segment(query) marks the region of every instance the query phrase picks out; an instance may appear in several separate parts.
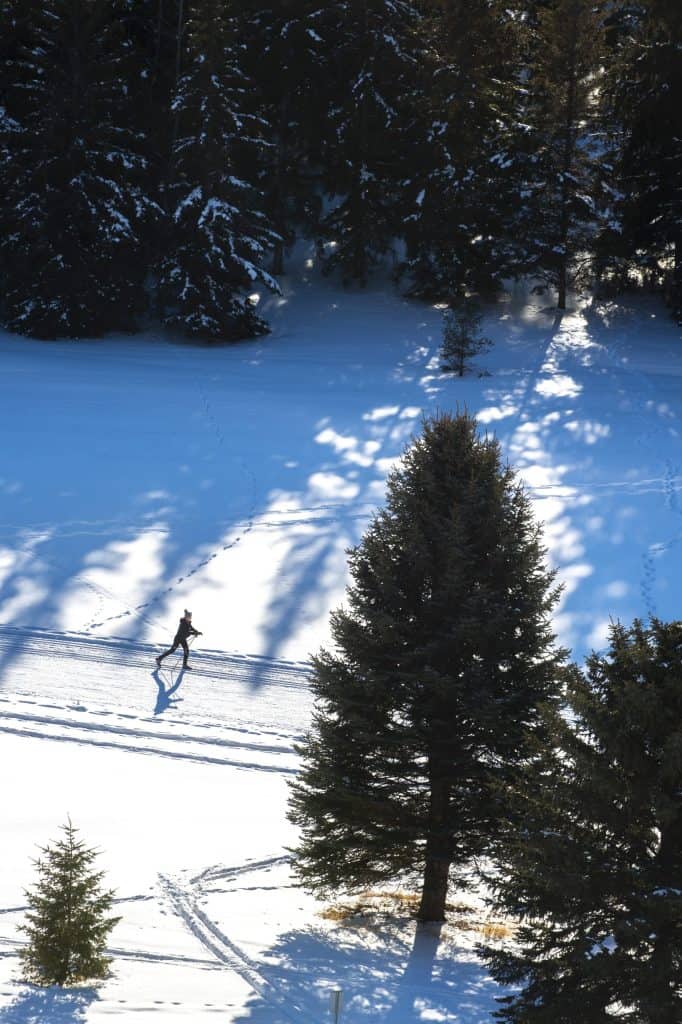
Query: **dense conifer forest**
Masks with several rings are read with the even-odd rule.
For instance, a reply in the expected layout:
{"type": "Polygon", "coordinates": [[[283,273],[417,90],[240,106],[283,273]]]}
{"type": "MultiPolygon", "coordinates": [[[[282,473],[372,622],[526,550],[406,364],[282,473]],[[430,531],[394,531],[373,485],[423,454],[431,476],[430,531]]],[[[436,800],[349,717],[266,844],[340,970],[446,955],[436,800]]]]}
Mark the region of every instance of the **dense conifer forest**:
{"type": "Polygon", "coordinates": [[[276,290],[294,239],[314,238],[326,269],[344,283],[365,284],[374,265],[390,256],[398,287],[413,295],[450,303],[470,294],[493,295],[503,279],[527,276],[563,308],[573,288],[610,296],[629,288],[656,289],[678,316],[682,305],[682,147],[680,143],[682,6],[675,0],[335,0],[282,0],[278,3],[222,0],[1,0],[0,16],[0,315],[7,329],[39,338],[90,336],[159,322],[208,339],[242,339],[268,330],[249,297],[258,285],[276,290]]]}

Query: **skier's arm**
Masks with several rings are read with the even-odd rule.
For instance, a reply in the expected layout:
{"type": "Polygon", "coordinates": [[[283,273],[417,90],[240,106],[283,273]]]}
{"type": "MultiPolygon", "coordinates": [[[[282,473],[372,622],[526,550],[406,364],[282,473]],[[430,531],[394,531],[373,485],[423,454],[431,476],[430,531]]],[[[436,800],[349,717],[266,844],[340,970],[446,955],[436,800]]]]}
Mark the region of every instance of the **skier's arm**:
{"type": "Polygon", "coordinates": [[[202,635],[200,630],[199,631],[193,627],[191,627],[190,626],[192,635],[197,636],[202,635]]]}

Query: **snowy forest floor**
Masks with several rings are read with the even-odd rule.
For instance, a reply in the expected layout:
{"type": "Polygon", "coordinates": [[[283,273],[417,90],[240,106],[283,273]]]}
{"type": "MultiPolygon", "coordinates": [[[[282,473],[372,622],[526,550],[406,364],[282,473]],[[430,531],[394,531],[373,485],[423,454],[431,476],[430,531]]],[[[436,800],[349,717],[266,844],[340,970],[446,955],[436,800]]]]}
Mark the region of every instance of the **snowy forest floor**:
{"type": "Polygon", "coordinates": [[[0,764],[3,781],[3,870],[0,876],[0,1022],[72,1024],[128,1013],[138,1022],[214,1019],[252,1024],[327,1020],[327,987],[338,983],[345,991],[344,1021],[489,1023],[497,991],[472,951],[487,926],[474,901],[438,933],[418,935],[404,908],[341,920],[320,916],[324,907],[292,886],[286,850],[296,839],[286,819],[286,783],[298,766],[293,746],[310,719],[305,660],[328,638],[328,611],[343,599],[346,548],[357,541],[384,492],[385,475],[426,413],[465,405],[496,436],[526,482],[565,590],[555,622],[560,639],[578,658],[603,645],[610,618],[679,615],[682,582],[676,569],[682,537],[680,414],[682,407],[682,345],[663,307],[643,299],[580,307],[562,317],[519,290],[488,310],[483,329],[496,345],[463,380],[439,375],[440,311],[404,300],[387,286],[343,293],[306,266],[285,283],[284,297],[262,300],[274,331],[266,338],[228,348],[191,345],[152,334],[81,343],[38,343],[0,334],[4,378],[0,478],[0,764]],[[88,843],[98,846],[123,919],[112,935],[115,976],[98,990],[38,992],[16,982],[24,888],[32,883],[36,845],[55,837],[68,812],[88,843]],[[169,641],[184,607],[191,608],[201,636],[192,673],[178,674],[170,659],[157,674],[152,655],[169,641]]]}

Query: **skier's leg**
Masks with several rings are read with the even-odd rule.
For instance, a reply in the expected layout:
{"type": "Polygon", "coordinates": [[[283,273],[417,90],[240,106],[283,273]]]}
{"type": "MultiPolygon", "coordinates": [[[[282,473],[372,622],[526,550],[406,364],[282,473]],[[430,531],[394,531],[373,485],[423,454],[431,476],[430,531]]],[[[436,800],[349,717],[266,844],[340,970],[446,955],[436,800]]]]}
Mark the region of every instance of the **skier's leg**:
{"type": "Polygon", "coordinates": [[[183,663],[183,667],[186,668],[187,666],[189,654],[189,648],[186,640],[183,639],[181,642],[184,654],[183,663]]]}
{"type": "Polygon", "coordinates": [[[178,644],[174,642],[173,646],[156,658],[156,662],[160,665],[161,661],[168,655],[173,653],[177,648],[178,644]]]}

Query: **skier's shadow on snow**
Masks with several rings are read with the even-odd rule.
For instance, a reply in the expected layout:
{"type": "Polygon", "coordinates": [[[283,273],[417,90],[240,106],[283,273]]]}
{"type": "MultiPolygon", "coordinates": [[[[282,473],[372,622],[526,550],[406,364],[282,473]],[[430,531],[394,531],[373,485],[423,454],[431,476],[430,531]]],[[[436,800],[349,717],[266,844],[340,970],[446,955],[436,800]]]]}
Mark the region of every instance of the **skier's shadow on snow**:
{"type": "Polygon", "coordinates": [[[41,988],[30,986],[19,995],[15,1001],[0,1010],[0,1024],[37,1024],[41,1022],[52,1024],[85,1024],[87,1012],[92,1002],[99,998],[97,991],[91,988],[62,989],[57,987],[41,988]]]}
{"type": "Polygon", "coordinates": [[[156,668],[151,674],[155,682],[158,689],[156,704],[154,710],[155,715],[161,714],[170,707],[177,705],[183,698],[171,699],[172,695],[176,693],[180,686],[184,677],[185,670],[181,667],[176,673],[170,672],[170,682],[169,686],[162,676],[163,669],[156,668]]]}

